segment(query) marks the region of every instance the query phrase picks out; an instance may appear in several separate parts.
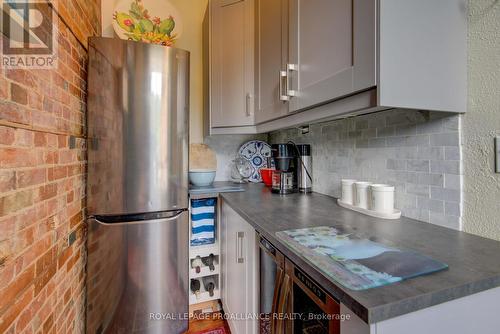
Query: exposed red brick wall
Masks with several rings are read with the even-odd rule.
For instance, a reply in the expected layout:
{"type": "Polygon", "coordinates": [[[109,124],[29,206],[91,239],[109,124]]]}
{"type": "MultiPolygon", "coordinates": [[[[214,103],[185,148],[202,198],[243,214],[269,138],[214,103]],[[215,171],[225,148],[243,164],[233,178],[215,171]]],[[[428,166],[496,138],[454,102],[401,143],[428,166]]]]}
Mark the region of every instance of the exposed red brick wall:
{"type": "Polygon", "coordinates": [[[87,37],[100,34],[100,0],[60,0],[58,10],[63,20],[58,19],[58,68],[53,70],[7,70],[0,67],[0,333],[80,333],[84,332],[85,292],[86,226],[84,220],[86,148],[85,131],[87,57],[87,37]]]}

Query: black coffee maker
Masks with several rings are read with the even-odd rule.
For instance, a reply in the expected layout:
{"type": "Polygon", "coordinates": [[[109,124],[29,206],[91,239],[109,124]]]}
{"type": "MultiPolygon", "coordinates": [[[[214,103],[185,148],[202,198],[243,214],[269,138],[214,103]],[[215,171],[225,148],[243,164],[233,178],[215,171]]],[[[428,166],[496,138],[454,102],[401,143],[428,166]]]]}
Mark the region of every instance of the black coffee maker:
{"type": "Polygon", "coordinates": [[[272,193],[287,194],[293,193],[298,191],[298,180],[297,175],[298,159],[296,150],[293,144],[287,144],[275,144],[271,145],[271,155],[275,165],[275,169],[272,174],[272,185],[271,189],[272,193]]]}

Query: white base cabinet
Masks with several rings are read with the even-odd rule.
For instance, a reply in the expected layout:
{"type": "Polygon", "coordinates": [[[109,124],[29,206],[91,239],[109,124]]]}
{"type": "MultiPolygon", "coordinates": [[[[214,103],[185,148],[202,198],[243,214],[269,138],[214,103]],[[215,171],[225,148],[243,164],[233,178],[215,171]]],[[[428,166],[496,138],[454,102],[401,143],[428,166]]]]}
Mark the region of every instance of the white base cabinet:
{"type": "Polygon", "coordinates": [[[232,209],[227,204],[222,203],[221,241],[222,281],[222,296],[221,296],[223,308],[228,318],[228,323],[233,334],[258,334],[258,319],[255,317],[258,313],[258,293],[259,289],[258,280],[258,249],[256,243],[254,228],[232,209]]]}

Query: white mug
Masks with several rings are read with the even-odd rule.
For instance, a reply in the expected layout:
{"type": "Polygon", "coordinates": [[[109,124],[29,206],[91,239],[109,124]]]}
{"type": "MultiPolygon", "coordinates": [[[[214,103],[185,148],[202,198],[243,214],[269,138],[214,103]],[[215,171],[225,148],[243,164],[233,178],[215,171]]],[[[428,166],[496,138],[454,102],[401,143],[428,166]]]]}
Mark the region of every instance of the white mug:
{"type": "Polygon", "coordinates": [[[345,179],[341,180],[342,190],[341,201],[347,204],[353,205],[354,203],[355,197],[355,193],[354,184],[357,180],[349,179],[345,179]]]}
{"type": "Polygon", "coordinates": [[[369,209],[370,197],[369,186],[372,184],[369,182],[355,182],[356,194],[356,199],[355,206],[365,209],[369,209]]]}
{"type": "Polygon", "coordinates": [[[374,184],[370,186],[371,192],[371,209],[377,212],[392,213],[394,210],[394,199],[395,187],[390,185],[382,184],[374,184]]]}

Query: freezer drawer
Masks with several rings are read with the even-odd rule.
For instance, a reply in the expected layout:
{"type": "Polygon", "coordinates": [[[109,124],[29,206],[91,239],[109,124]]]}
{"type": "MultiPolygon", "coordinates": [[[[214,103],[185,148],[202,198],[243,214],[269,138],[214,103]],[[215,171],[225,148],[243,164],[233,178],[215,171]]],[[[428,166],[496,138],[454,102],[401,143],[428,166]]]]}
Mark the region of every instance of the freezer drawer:
{"type": "Polygon", "coordinates": [[[172,334],[183,333],[188,328],[188,320],[186,316],[188,309],[188,244],[189,212],[185,211],[169,219],[121,224],[103,224],[93,220],[89,221],[87,283],[87,333],[121,333],[172,334]]]}

